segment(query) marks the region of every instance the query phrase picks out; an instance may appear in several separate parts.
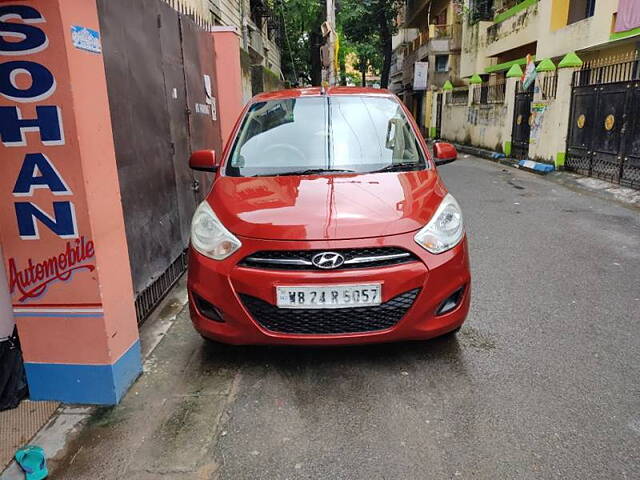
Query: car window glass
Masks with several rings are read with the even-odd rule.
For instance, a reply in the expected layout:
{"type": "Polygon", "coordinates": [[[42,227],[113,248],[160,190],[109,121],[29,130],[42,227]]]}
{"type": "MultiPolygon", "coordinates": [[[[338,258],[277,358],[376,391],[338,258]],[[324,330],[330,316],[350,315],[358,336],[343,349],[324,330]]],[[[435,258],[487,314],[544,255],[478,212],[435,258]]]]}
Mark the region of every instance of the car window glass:
{"type": "Polygon", "coordinates": [[[326,99],[318,97],[300,99],[289,99],[257,103],[251,106],[246,115],[231,158],[230,167],[244,175],[251,175],[284,172],[292,169],[305,168],[309,166],[327,167],[326,99]]]}
{"type": "Polygon", "coordinates": [[[417,141],[400,105],[390,98],[358,96],[331,96],[330,101],[330,110],[332,149],[332,165],[338,168],[358,166],[373,170],[395,163],[410,162],[419,162],[420,156],[417,141]]]}
{"type": "Polygon", "coordinates": [[[228,175],[241,176],[257,176],[303,174],[309,170],[323,172],[337,170],[345,172],[372,172],[397,165],[403,168],[424,168],[426,164],[417,139],[400,104],[394,98],[356,95],[331,95],[266,101],[253,104],[246,114],[234,144],[226,170],[228,175]]]}

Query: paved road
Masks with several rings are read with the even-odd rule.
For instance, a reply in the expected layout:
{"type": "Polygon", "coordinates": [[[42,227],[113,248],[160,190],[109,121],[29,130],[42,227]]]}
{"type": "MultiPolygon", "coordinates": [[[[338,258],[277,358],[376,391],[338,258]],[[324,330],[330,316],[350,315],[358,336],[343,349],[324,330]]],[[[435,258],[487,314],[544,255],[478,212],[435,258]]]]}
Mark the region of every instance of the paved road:
{"type": "Polygon", "coordinates": [[[473,295],[471,315],[457,338],[418,343],[335,349],[222,348],[207,346],[192,332],[184,314],[146,366],[147,373],[121,406],[94,420],[76,444],[55,478],[119,478],[123,471],[133,472],[128,478],[312,479],[542,479],[640,479],[640,212],[569,190],[540,177],[470,157],[440,168],[447,184],[464,209],[472,255],[473,295]],[[102,456],[98,467],[89,466],[94,456],[102,456]]]}

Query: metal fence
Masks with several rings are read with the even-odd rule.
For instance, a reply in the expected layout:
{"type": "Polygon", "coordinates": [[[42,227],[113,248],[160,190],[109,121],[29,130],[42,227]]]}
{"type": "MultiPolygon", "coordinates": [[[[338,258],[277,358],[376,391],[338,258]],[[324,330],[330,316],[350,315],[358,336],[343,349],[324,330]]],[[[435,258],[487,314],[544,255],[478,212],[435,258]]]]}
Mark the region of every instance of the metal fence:
{"type": "Polygon", "coordinates": [[[479,87],[474,89],[473,99],[473,103],[478,105],[504,103],[506,90],[506,82],[502,80],[490,85],[482,85],[479,87]]]}
{"type": "Polygon", "coordinates": [[[583,174],[604,179],[634,188],[640,188],[640,59],[636,51],[632,55],[618,56],[586,64],[573,74],[573,83],[565,168],[583,174]]]}
{"type": "Polygon", "coordinates": [[[558,82],[557,72],[547,72],[542,78],[540,82],[541,93],[544,100],[554,99],[556,98],[558,82]]]}
{"type": "Polygon", "coordinates": [[[631,54],[616,56],[585,63],[580,70],[574,72],[573,83],[574,87],[586,86],[598,84],[606,84],[624,82],[640,80],[640,52],[636,51],[631,54]]]}
{"type": "Polygon", "coordinates": [[[450,92],[448,101],[447,103],[451,105],[467,105],[468,101],[469,89],[466,87],[459,87],[461,88],[456,88],[450,92]]]}

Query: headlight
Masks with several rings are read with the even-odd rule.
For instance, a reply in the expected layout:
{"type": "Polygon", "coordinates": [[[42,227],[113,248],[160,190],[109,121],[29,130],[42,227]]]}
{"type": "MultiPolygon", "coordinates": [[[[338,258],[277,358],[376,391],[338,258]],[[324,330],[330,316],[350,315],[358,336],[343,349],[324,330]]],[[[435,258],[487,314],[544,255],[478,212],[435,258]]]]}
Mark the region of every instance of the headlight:
{"type": "Polygon", "coordinates": [[[433,254],[439,254],[451,249],[459,243],[463,236],[464,230],[462,213],[458,203],[451,194],[447,194],[442,201],[429,223],[418,232],[414,238],[418,244],[433,254]]]}
{"type": "Polygon", "coordinates": [[[206,200],[198,206],[192,220],[191,229],[191,244],[198,252],[210,258],[217,260],[223,260],[240,248],[241,242],[230,232],[223,225],[216,216],[206,200]]]}

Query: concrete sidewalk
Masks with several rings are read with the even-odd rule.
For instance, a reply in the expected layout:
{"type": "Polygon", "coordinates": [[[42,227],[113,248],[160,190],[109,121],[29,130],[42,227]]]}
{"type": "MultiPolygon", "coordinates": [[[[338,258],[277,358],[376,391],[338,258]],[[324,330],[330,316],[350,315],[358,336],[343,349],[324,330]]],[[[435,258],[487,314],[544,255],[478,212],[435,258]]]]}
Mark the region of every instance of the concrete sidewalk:
{"type": "Polygon", "coordinates": [[[167,333],[164,339],[144,363],[144,374],[135,384],[119,406],[111,408],[100,408],[86,421],[80,433],[73,438],[63,453],[50,461],[54,479],[173,479],[209,479],[215,473],[217,466],[212,459],[219,421],[227,403],[233,395],[234,379],[231,369],[220,368],[220,352],[200,338],[191,326],[187,307],[178,314],[175,324],[167,333]],[[214,368],[212,358],[216,359],[214,368]]]}
{"type": "MultiPolygon", "coordinates": [[[[232,390],[233,376],[222,369],[208,367],[208,358],[216,354],[192,329],[186,304],[186,277],[174,288],[141,330],[145,371],[118,406],[102,408],[63,406],[30,443],[42,446],[47,454],[51,479],[126,479],[189,478],[209,478],[216,468],[208,459],[220,415],[232,390]]],[[[22,480],[25,476],[14,462],[0,477],[1,480],[22,480]]]]}

